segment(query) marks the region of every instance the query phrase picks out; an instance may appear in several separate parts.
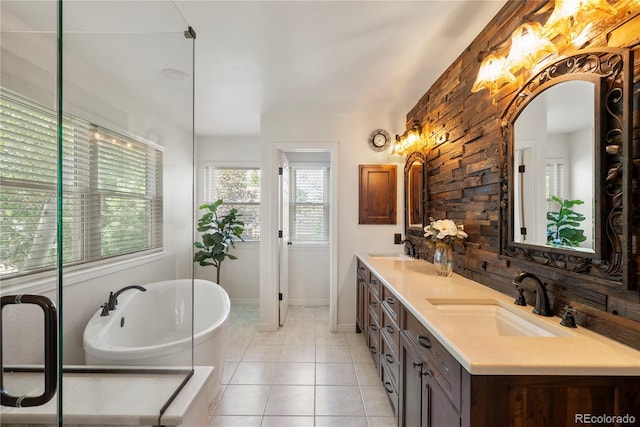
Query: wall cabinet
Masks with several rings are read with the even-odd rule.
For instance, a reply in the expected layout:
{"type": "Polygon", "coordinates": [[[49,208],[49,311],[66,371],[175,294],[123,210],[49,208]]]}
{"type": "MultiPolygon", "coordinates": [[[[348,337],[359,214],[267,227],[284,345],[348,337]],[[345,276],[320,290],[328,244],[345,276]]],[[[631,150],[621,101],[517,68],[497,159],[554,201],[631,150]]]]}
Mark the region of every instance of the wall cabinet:
{"type": "Polygon", "coordinates": [[[365,336],[380,377],[398,419],[398,427],[507,427],[517,425],[553,426],[579,424],[575,417],[581,414],[630,415],[640,422],[640,377],[537,375],[471,375],[456,359],[395,296],[365,264],[358,260],[358,329],[365,336]]]}
{"type": "Polygon", "coordinates": [[[397,184],[397,165],[359,165],[359,224],[396,224],[397,184]]]}

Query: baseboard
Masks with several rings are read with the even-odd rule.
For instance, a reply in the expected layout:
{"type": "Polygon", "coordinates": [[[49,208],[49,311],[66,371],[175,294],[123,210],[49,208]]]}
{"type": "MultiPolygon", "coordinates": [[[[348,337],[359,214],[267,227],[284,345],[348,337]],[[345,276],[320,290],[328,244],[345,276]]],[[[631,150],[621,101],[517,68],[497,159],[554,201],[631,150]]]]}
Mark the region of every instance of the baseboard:
{"type": "Polygon", "coordinates": [[[288,302],[290,306],[329,306],[329,299],[289,299],[288,302]]]}
{"type": "Polygon", "coordinates": [[[353,324],[342,324],[337,326],[337,332],[355,332],[356,330],[356,325],[355,323],[353,324]]]}

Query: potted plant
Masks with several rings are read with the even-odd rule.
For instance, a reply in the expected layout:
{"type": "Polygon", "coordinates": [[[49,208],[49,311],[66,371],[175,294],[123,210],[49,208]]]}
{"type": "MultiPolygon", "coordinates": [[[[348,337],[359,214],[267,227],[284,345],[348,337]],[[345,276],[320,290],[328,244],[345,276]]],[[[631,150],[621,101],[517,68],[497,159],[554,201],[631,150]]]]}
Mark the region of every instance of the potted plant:
{"type": "Polygon", "coordinates": [[[585,203],[580,200],[562,200],[556,196],[552,196],[552,200],[560,204],[560,211],[555,211],[547,212],[547,243],[556,246],[563,246],[576,247],[587,239],[582,229],[577,228],[586,216],[572,210],[573,206],[585,203]]]}
{"type": "Polygon", "coordinates": [[[206,266],[213,265],[217,268],[216,283],[220,284],[220,277],[221,265],[225,258],[234,259],[238,257],[228,253],[229,249],[235,246],[235,239],[244,240],[241,236],[244,230],[244,223],[237,219],[241,216],[235,208],[230,209],[225,215],[221,215],[218,211],[223,202],[221,198],[212,203],[200,205],[200,209],[206,209],[207,211],[198,221],[198,231],[202,233],[202,241],[195,242],[194,246],[199,249],[194,255],[194,262],[198,262],[202,266],[206,266]]]}

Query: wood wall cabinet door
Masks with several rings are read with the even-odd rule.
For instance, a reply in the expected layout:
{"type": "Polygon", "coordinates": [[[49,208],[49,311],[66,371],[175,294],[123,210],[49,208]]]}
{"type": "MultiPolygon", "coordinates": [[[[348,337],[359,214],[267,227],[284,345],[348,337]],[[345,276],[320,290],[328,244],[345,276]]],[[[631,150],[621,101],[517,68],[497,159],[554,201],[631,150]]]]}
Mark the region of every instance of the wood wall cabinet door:
{"type": "Polygon", "coordinates": [[[397,165],[359,165],[360,178],[359,199],[359,224],[396,224],[397,210],[396,212],[397,198],[397,165]]]}

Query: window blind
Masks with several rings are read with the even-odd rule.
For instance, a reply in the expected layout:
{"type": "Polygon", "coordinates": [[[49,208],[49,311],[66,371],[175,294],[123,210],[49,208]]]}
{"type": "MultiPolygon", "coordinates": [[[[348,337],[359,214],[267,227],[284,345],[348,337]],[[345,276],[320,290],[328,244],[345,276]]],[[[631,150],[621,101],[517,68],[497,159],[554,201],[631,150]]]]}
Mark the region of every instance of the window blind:
{"type": "Polygon", "coordinates": [[[316,243],[326,243],[329,239],[329,216],[330,212],[329,197],[329,167],[320,167],[298,166],[292,165],[290,169],[291,173],[290,180],[290,207],[289,223],[290,239],[299,243],[309,242],[316,243]]]}
{"type": "Polygon", "coordinates": [[[244,223],[244,229],[242,237],[245,241],[255,241],[260,239],[260,168],[206,166],[205,171],[205,199],[208,204],[220,199],[224,200],[218,211],[223,215],[233,208],[237,209],[242,216],[238,219],[244,223]]]}
{"type": "Polygon", "coordinates": [[[561,199],[564,199],[564,168],[563,163],[559,162],[546,163],[546,194],[547,212],[554,211],[558,211],[559,208],[558,203],[551,199],[552,196],[556,196],[561,199]]]}
{"type": "MultiPolygon", "coordinates": [[[[162,150],[140,141],[91,124],[79,118],[65,115],[63,119],[63,151],[62,155],[63,199],[63,259],[66,266],[160,247],[162,243],[162,150]]],[[[0,89],[0,277],[6,277],[55,268],[57,253],[56,221],[57,208],[57,119],[55,111],[41,106],[5,89],[0,89]]]]}

